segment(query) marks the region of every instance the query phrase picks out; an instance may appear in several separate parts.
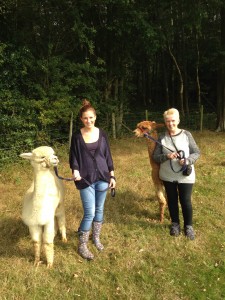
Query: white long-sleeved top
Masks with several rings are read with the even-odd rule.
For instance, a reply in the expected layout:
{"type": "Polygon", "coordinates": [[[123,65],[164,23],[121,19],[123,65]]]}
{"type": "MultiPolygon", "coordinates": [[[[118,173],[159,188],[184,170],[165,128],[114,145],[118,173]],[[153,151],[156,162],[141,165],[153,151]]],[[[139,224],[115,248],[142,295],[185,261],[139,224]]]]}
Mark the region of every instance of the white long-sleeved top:
{"type": "Polygon", "coordinates": [[[181,130],[179,134],[171,136],[173,140],[172,142],[171,137],[167,131],[159,137],[158,141],[160,144],[157,143],[153,154],[153,158],[156,162],[160,164],[159,176],[161,180],[166,181],[172,182],[176,181],[180,183],[194,183],[196,178],[194,164],[200,155],[200,151],[191,133],[185,130],[181,130]],[[182,171],[178,172],[182,167],[179,163],[179,159],[173,159],[170,163],[170,159],[167,158],[167,154],[172,152],[164,147],[170,148],[173,152],[177,152],[176,148],[179,150],[183,150],[185,154],[185,158],[187,159],[187,164],[192,165],[192,173],[188,176],[183,176],[182,171]],[[171,167],[171,162],[174,170],[174,172],[171,167]]]}

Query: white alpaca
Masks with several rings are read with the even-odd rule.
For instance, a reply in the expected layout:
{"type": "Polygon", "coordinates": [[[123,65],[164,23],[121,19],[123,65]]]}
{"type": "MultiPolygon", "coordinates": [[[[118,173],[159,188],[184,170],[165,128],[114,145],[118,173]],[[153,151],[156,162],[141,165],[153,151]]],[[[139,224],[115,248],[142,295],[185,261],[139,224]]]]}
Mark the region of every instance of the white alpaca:
{"type": "Polygon", "coordinates": [[[50,168],[52,166],[57,166],[59,161],[52,148],[47,146],[42,146],[35,149],[30,153],[23,153],[19,155],[23,158],[29,159],[34,169],[34,179],[30,187],[27,191],[24,197],[22,213],[22,221],[28,226],[31,237],[34,244],[35,265],[37,266],[40,264],[41,248],[43,243],[44,250],[47,262],[47,267],[49,268],[53,266],[54,252],[54,238],[58,228],[62,236],[62,239],[65,243],[67,240],[66,235],[64,201],[64,186],[61,180],[59,180],[50,168]]]}

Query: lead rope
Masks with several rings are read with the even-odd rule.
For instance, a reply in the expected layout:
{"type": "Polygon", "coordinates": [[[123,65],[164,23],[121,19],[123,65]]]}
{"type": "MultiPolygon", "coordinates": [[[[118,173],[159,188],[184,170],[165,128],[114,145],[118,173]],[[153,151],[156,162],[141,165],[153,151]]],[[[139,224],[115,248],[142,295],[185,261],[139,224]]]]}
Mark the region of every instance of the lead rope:
{"type": "Polygon", "coordinates": [[[179,160],[184,159],[184,164],[181,168],[180,170],[176,171],[174,169],[172,165],[172,160],[170,160],[170,164],[171,168],[173,171],[173,172],[178,173],[183,171],[186,170],[187,166],[186,163],[185,152],[182,150],[178,150],[174,142],[170,133],[169,133],[172,143],[176,150],[179,155],[178,158],[179,160]]]}
{"type": "MultiPolygon", "coordinates": [[[[61,180],[70,181],[74,181],[75,179],[74,177],[70,178],[67,178],[60,176],[59,177],[58,170],[57,166],[54,166],[54,170],[57,177],[61,180]]],[[[83,180],[84,180],[86,184],[96,191],[100,192],[104,192],[110,189],[110,187],[105,188],[107,189],[100,190],[93,187],[85,178],[81,177],[82,179],[83,180]]],[[[115,188],[111,188],[111,196],[114,197],[115,197],[115,188]]]]}
{"type": "MultiPolygon", "coordinates": [[[[178,173],[185,170],[187,168],[185,154],[183,150],[177,150],[177,149],[172,139],[171,135],[170,135],[172,142],[177,152],[180,156],[180,158],[178,159],[180,159],[184,158],[185,160],[184,166],[182,166],[182,167],[179,171],[175,171],[172,165],[171,159],[170,161],[170,165],[172,170],[176,173],[178,173]]],[[[143,133],[144,137],[145,137],[153,141],[171,152],[173,152],[175,151],[167,147],[161,143],[157,140],[155,139],[147,133],[143,133]]]]}

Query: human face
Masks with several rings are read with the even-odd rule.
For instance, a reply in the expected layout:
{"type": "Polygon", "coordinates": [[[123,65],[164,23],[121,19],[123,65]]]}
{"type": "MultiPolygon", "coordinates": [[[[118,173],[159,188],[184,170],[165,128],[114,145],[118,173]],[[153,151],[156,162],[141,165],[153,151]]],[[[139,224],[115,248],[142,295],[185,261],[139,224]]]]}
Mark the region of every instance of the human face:
{"type": "Polygon", "coordinates": [[[96,115],[95,114],[92,110],[87,110],[89,111],[83,112],[81,119],[82,122],[84,126],[88,129],[90,129],[94,127],[96,119],[96,115]]]}
{"type": "Polygon", "coordinates": [[[176,134],[177,130],[178,130],[179,118],[176,114],[170,114],[165,117],[165,123],[167,128],[170,133],[175,134],[176,134]]]}

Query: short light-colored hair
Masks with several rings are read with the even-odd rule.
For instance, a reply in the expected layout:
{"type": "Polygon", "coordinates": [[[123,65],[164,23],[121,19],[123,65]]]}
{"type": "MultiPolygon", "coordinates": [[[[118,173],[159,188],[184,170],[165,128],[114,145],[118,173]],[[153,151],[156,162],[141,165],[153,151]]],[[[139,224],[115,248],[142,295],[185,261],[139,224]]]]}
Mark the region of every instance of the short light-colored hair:
{"type": "Polygon", "coordinates": [[[178,110],[174,108],[169,108],[171,109],[166,110],[163,115],[165,121],[166,119],[169,115],[176,115],[177,118],[180,119],[179,112],[178,110]]]}

